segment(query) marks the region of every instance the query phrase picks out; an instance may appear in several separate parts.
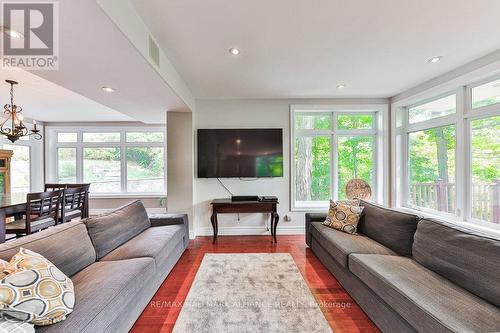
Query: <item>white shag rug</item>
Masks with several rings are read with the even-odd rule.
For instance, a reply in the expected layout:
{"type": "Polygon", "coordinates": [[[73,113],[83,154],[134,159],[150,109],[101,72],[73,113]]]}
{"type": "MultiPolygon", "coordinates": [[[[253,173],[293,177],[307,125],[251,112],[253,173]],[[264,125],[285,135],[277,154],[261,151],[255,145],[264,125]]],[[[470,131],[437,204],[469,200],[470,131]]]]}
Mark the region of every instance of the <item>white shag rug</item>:
{"type": "Polygon", "coordinates": [[[267,332],[332,332],[325,318],[293,260],[290,254],[278,253],[276,254],[206,254],[198,271],[174,328],[173,333],[200,332],[267,332]]]}

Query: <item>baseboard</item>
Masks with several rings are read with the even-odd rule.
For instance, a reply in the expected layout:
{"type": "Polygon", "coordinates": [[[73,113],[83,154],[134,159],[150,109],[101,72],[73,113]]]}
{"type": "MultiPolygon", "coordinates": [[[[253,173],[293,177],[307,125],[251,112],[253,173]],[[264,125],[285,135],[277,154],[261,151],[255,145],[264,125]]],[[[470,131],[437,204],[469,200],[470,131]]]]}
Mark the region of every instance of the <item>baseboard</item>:
{"type": "MultiPolygon", "coordinates": [[[[251,226],[247,227],[219,227],[218,235],[269,235],[271,231],[267,231],[266,227],[254,227],[251,226]]],[[[277,235],[304,235],[305,231],[303,226],[278,226],[277,231],[277,235]]],[[[210,226],[196,229],[196,236],[213,236],[213,230],[210,226]]]]}

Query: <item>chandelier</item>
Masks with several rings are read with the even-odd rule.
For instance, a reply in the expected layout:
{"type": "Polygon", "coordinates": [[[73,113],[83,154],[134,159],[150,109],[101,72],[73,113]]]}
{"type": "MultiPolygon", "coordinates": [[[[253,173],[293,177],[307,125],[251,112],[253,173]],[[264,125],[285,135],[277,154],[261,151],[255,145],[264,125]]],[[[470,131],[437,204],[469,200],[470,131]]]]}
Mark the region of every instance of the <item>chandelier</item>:
{"type": "Polygon", "coordinates": [[[13,88],[18,82],[11,80],[6,80],[7,83],[10,84],[10,104],[5,104],[4,109],[4,118],[0,125],[0,134],[4,135],[13,143],[22,137],[34,135],[32,136],[39,141],[43,137],[39,132],[41,131],[37,127],[36,121],[33,121],[33,129],[30,130],[23,124],[24,116],[22,113],[22,107],[14,104],[13,92],[13,88]]]}

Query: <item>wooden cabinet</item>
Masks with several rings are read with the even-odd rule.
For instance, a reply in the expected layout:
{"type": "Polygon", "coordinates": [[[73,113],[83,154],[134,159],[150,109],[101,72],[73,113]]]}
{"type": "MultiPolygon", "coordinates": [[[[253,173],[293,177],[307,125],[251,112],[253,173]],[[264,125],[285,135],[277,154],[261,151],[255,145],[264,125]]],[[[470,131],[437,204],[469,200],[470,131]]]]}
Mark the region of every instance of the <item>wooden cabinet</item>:
{"type": "Polygon", "coordinates": [[[10,172],[11,158],[14,152],[10,150],[0,150],[0,194],[10,194],[11,190],[11,177],[10,172]]]}

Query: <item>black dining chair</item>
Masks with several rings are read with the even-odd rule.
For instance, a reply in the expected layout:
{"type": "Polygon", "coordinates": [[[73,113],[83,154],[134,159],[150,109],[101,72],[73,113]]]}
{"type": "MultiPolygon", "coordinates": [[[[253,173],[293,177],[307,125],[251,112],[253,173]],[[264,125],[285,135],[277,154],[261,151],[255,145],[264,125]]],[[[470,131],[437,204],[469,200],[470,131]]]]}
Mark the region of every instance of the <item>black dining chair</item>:
{"type": "Polygon", "coordinates": [[[5,224],[6,234],[27,235],[47,228],[56,224],[58,220],[62,191],[49,191],[51,192],[31,193],[27,194],[26,211],[24,217],[5,224]]]}
{"type": "Polygon", "coordinates": [[[72,184],[70,183],[65,185],[67,185],[67,188],[82,187],[84,188],[86,192],[85,193],[84,203],[83,214],[82,218],[86,218],[89,217],[89,199],[90,183],[83,183],[77,184],[79,183],[72,184]]]}
{"type": "Polygon", "coordinates": [[[65,205],[61,205],[61,214],[60,221],[63,223],[68,222],[75,218],[85,218],[85,204],[88,192],[88,188],[82,186],[80,187],[75,187],[67,188],[63,190],[62,201],[65,205]]]}
{"type": "Polygon", "coordinates": [[[62,190],[66,188],[68,184],[62,184],[52,183],[48,183],[44,185],[44,192],[54,191],[58,190],[62,190]]]}

